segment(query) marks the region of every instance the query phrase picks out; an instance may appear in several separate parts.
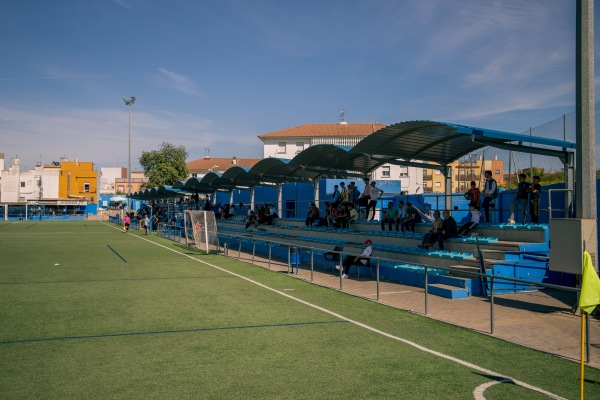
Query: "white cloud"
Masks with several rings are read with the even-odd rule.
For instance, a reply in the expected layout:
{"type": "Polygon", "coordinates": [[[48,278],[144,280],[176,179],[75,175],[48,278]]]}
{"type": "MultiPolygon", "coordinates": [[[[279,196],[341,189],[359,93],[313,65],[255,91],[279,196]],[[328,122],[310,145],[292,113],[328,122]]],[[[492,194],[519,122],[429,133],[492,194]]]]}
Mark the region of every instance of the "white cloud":
{"type": "Polygon", "coordinates": [[[183,93],[191,95],[197,96],[201,95],[193,79],[187,76],[173,72],[164,68],[157,68],[160,73],[156,80],[157,84],[162,87],[171,89],[183,93]]]}
{"type": "Polygon", "coordinates": [[[127,0],[113,0],[113,2],[122,7],[132,10],[133,8],[129,3],[129,1],[127,0]]]}

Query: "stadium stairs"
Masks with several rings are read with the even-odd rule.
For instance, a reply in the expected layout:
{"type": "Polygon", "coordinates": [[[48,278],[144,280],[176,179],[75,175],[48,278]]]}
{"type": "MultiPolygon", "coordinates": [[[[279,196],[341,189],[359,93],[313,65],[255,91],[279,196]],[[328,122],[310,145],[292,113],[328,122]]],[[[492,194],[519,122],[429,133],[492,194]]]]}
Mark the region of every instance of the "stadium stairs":
{"type": "MultiPolygon", "coordinates": [[[[480,271],[479,254],[475,237],[456,238],[445,242],[445,250],[419,249],[424,234],[431,230],[431,224],[421,223],[416,226],[414,234],[391,231],[381,231],[380,222],[360,220],[352,223],[349,229],[332,229],[324,227],[306,227],[304,219],[274,219],[273,225],[252,226],[247,230],[240,216],[230,220],[218,220],[218,231],[221,241],[231,248],[239,248],[241,239],[242,250],[284,259],[291,258],[291,263],[310,264],[312,260],[315,266],[337,273],[332,262],[325,259],[325,253],[333,251],[336,246],[343,246],[343,254],[360,254],[365,239],[371,239],[373,243],[373,257],[379,258],[380,279],[420,287],[425,287],[425,265],[428,273],[428,293],[447,298],[456,299],[485,294],[482,279],[469,273],[480,271]],[[282,244],[274,246],[273,240],[282,244]]],[[[535,282],[552,283],[559,278],[548,271],[549,237],[547,225],[499,225],[480,226],[471,232],[478,235],[479,246],[484,262],[486,274],[501,277],[516,278],[533,282],[529,284],[520,284],[494,279],[494,293],[512,293],[536,290],[535,282]]],[[[373,259],[371,267],[353,267],[351,274],[372,276],[377,260],[373,259]]]]}

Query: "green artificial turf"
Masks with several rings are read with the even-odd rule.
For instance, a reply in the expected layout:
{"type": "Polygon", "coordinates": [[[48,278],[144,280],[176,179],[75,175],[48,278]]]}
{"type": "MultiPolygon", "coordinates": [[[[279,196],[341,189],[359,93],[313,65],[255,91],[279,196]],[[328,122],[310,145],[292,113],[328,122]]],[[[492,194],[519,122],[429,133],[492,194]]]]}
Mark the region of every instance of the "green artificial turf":
{"type": "MultiPolygon", "coordinates": [[[[208,255],[152,235],[142,237],[137,230],[126,234],[110,225],[98,222],[0,222],[0,399],[56,398],[69,399],[294,398],[341,398],[472,399],[475,388],[496,378],[363,328],[231,274],[241,275],[264,285],[407,340],[525,382],[569,399],[579,397],[579,366],[573,362],[322,287],[218,255],[208,255]]],[[[497,384],[485,391],[486,399],[547,398],[513,384],[497,384]]],[[[586,399],[600,398],[600,370],[586,368],[586,399]]]]}

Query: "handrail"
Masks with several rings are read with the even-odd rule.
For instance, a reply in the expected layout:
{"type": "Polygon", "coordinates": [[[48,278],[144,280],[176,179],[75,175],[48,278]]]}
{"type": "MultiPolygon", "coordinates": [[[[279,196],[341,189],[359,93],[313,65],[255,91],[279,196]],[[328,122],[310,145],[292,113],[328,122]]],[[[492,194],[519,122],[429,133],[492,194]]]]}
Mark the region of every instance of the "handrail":
{"type": "MultiPolygon", "coordinates": [[[[548,189],[548,210],[549,214],[548,218],[551,219],[552,217],[552,195],[551,197],[552,192],[573,192],[573,189],[548,189]]],[[[568,208],[562,209],[564,211],[568,211],[569,216],[572,216],[573,206],[572,201],[571,204],[567,205],[568,208]]]]}

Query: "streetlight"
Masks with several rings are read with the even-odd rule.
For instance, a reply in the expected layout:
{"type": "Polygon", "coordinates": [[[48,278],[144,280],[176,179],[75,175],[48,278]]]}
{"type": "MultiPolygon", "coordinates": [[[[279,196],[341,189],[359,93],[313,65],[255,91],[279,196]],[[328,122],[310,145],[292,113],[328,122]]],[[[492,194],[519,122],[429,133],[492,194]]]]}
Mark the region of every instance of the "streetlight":
{"type": "Polygon", "coordinates": [[[129,100],[122,98],[129,110],[129,115],[128,146],[128,210],[131,211],[131,201],[130,197],[131,193],[131,107],[134,103],[136,98],[132,96],[129,100]]]}

